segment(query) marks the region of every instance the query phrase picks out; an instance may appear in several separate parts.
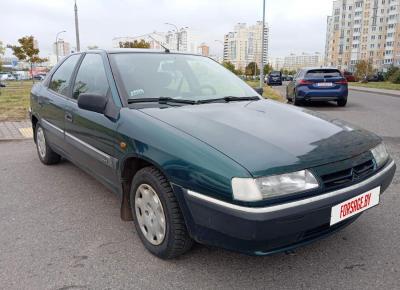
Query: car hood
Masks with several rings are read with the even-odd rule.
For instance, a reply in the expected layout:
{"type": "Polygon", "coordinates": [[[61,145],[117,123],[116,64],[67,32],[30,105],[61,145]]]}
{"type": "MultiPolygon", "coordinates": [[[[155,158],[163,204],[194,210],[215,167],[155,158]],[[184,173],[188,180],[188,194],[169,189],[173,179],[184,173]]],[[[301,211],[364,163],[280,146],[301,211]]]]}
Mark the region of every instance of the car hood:
{"type": "Polygon", "coordinates": [[[141,111],[170,125],[206,143],[232,159],[244,167],[255,177],[292,171],[313,167],[350,158],[369,150],[380,142],[380,138],[373,134],[345,123],[336,119],[330,119],[317,113],[268,100],[261,101],[220,103],[163,108],[151,108],[141,109],[141,111]]]}

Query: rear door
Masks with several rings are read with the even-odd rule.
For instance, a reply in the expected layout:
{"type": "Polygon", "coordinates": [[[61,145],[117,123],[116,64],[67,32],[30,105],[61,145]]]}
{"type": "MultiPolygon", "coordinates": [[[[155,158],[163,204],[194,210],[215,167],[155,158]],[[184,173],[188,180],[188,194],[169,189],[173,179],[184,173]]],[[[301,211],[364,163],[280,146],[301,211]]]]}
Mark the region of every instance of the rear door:
{"type": "Polygon", "coordinates": [[[108,96],[109,102],[113,102],[110,89],[109,81],[106,76],[105,65],[101,54],[93,53],[86,53],[77,71],[72,90],[72,102],[69,103],[65,125],[65,135],[68,145],[68,150],[74,161],[95,175],[98,179],[114,189],[118,184],[118,179],[116,169],[115,146],[117,146],[116,129],[117,125],[115,120],[110,119],[103,114],[85,110],[79,108],[77,102],[79,95],[83,93],[108,96]]]}
{"type": "Polygon", "coordinates": [[[65,123],[64,125],[65,110],[70,102],[68,98],[71,85],[72,75],[81,56],[80,54],[74,54],[65,59],[52,75],[47,87],[43,85],[35,97],[37,98],[35,111],[37,111],[39,115],[41,124],[45,131],[47,139],[54,149],[65,153],[64,131],[65,123]]]}

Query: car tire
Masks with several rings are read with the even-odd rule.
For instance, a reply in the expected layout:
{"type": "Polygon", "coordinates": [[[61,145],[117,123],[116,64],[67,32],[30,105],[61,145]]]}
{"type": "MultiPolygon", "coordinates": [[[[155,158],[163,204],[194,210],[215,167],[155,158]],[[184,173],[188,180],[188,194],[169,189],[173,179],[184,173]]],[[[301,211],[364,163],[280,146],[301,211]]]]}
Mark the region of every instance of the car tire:
{"type": "Polygon", "coordinates": [[[297,99],[297,93],[298,92],[294,91],[293,98],[292,100],[294,105],[297,106],[301,106],[301,101],[297,99]]]}
{"type": "Polygon", "coordinates": [[[38,155],[41,162],[46,165],[50,165],[58,163],[61,159],[61,156],[53,151],[49,145],[46,138],[46,134],[44,130],[40,124],[37,124],[35,128],[35,138],[38,155]]]}
{"type": "Polygon", "coordinates": [[[133,178],[130,194],[131,208],[136,230],[142,242],[148,251],[154,255],[162,259],[169,259],[177,257],[187,252],[193,246],[193,241],[190,237],[180,208],[177,200],[167,179],[157,168],[150,166],[142,169],[137,172],[133,178]]]}
{"type": "Polygon", "coordinates": [[[292,102],[293,99],[289,97],[288,87],[287,89],[286,87],[286,98],[288,102],[292,102]]]}
{"type": "Polygon", "coordinates": [[[342,100],[338,100],[337,103],[339,107],[343,107],[346,106],[347,102],[347,99],[340,99],[342,100]]]}

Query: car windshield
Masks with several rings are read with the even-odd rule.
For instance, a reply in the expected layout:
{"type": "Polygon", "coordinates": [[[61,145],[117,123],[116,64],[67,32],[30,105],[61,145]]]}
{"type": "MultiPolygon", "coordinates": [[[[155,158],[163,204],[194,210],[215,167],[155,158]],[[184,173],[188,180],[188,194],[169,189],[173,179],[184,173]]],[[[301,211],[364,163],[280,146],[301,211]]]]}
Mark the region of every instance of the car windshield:
{"type": "Polygon", "coordinates": [[[110,55],[113,68],[119,75],[121,89],[125,94],[128,101],[132,100],[150,98],[170,98],[197,101],[228,97],[249,97],[257,95],[255,91],[239,78],[216,62],[206,57],[191,55],[160,53],[116,53],[110,55]]]}
{"type": "Polygon", "coordinates": [[[315,70],[310,70],[306,73],[306,77],[309,78],[322,78],[337,77],[341,77],[341,74],[339,70],[331,69],[317,69],[315,70]]]}

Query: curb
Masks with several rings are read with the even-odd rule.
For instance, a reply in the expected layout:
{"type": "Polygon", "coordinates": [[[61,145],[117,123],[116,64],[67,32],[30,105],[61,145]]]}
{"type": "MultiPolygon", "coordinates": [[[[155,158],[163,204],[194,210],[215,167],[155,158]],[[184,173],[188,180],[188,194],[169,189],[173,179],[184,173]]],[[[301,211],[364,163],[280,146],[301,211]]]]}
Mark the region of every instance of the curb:
{"type": "Polygon", "coordinates": [[[5,142],[12,142],[21,141],[34,140],[31,138],[1,138],[0,141],[0,143],[5,142]]]}
{"type": "Polygon", "coordinates": [[[382,92],[372,91],[365,89],[357,87],[349,87],[349,91],[350,90],[356,91],[369,93],[373,94],[388,95],[386,96],[399,97],[400,99],[400,94],[389,93],[387,92],[382,92]]]}

